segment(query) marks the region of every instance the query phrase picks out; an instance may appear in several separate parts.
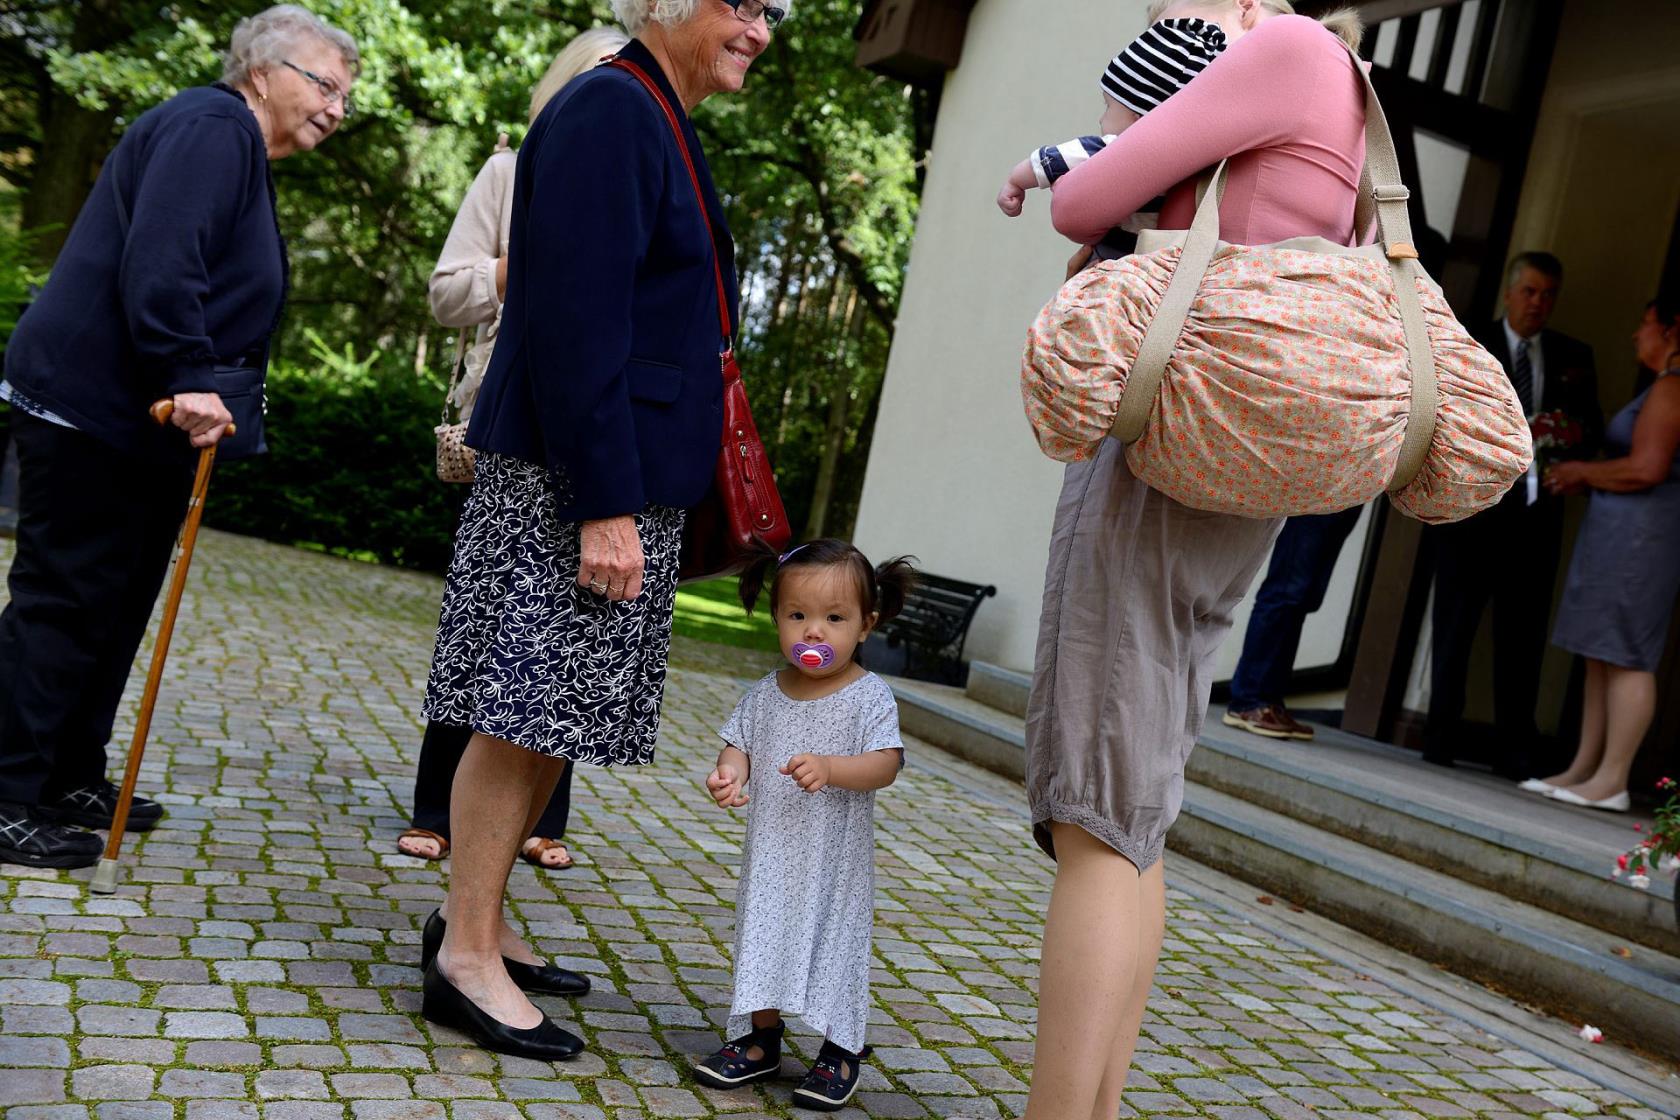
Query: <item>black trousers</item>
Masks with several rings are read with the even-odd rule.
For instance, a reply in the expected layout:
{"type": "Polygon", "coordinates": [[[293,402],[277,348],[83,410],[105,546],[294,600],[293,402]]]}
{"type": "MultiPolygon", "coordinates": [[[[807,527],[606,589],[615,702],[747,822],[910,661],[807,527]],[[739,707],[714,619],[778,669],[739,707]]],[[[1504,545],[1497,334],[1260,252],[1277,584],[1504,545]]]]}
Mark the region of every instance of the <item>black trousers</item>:
{"type": "Polygon", "coordinates": [[[126,454],[84,433],[11,410],[11,428],[19,459],[17,548],[8,579],[11,599],[0,617],[0,801],[35,806],[48,795],[104,777],[115,713],[169,563],[192,488],[192,464],[156,462],[126,454]]]}
{"type": "Polygon", "coordinates": [[[1433,528],[1436,563],[1430,705],[1426,724],[1425,751],[1438,757],[1465,756],[1460,731],[1472,645],[1485,610],[1492,605],[1496,740],[1483,759],[1500,771],[1515,774],[1532,766],[1538,738],[1535,715],[1563,529],[1563,504],[1545,497],[1531,507],[1522,502],[1523,480],[1494,508],[1460,522],[1433,528]]]}
{"type": "MultiPolygon", "coordinates": [[[[450,796],[456,770],[472,735],[471,729],[428,721],[422,742],[415,783],[412,825],[450,838],[450,796]]],[[[565,834],[569,818],[570,795],[574,766],[568,762],[551,798],[532,835],[560,840],[565,834]]]]}

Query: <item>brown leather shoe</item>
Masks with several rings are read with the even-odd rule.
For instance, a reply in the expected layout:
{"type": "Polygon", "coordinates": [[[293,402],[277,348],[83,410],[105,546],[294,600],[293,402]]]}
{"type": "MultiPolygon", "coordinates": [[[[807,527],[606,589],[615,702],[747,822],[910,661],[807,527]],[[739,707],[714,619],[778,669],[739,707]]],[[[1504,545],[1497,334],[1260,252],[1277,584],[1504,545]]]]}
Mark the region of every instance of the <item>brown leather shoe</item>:
{"type": "Polygon", "coordinates": [[[1312,740],[1315,733],[1313,728],[1295,719],[1282,704],[1271,704],[1245,711],[1226,711],[1222,721],[1226,726],[1236,727],[1261,736],[1278,739],[1312,740]]]}

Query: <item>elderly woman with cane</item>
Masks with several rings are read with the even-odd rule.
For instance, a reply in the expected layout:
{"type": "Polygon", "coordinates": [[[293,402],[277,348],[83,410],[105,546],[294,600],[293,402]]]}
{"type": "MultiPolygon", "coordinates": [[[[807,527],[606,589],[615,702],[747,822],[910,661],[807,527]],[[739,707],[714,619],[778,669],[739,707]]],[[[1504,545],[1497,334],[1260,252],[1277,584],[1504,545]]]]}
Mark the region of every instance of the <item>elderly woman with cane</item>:
{"type": "Polygon", "coordinates": [[[615,60],[576,79],[539,115],[520,150],[515,180],[506,298],[498,340],[466,434],[478,461],[447,581],[425,705],[427,719],[474,728],[451,790],[452,872],[447,900],[425,925],[423,1015],[466,1031],[486,1048],[542,1060],[572,1057],[584,1043],[552,1022],[524,993],[586,988],[575,973],[520,962],[528,953],[502,918],[509,869],[568,762],[637,765],[651,761],[658,729],[685,513],[708,495],[720,449],[724,385],[720,357],[735,322],[733,246],[689,112],[712,93],[738,91],[784,11],[761,0],[614,0],[614,10],[634,37],[615,60]]]}
{"type": "MultiPolygon", "coordinates": [[[[218,368],[245,367],[259,376],[284,301],[288,262],[277,224],[270,162],[312,148],[333,134],[346,115],[359,56],[352,39],[298,6],[278,5],[240,22],[233,32],[219,83],[185,90],[135,119],[108,158],[38,300],[24,313],[8,347],[0,396],[9,401],[20,464],[20,521],[9,583],[11,599],[0,619],[0,861],[45,867],[83,867],[98,861],[103,844],[85,828],[111,827],[118,792],[106,778],[106,748],[123,688],[161,585],[193,485],[196,450],[217,444],[233,419],[219,392],[218,368]],[[147,411],[159,398],[169,401],[169,429],[158,428],[147,411]]],[[[159,803],[138,797],[127,814],[128,829],[149,830],[163,817],[159,803]]]]}

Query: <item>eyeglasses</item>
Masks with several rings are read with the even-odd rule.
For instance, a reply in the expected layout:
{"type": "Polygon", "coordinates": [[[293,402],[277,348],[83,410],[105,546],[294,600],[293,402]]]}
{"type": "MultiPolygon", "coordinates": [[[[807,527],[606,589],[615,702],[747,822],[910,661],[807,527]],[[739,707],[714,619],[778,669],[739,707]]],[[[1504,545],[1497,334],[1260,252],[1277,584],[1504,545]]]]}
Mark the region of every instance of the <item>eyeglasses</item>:
{"type": "Polygon", "coordinates": [[[762,14],[769,29],[775,29],[786,16],[786,9],[768,4],[763,0],[723,0],[734,9],[738,19],[747,23],[755,22],[762,14]]]}
{"type": "MultiPolygon", "coordinates": [[[[296,72],[316,85],[322,95],[329,104],[340,103],[345,117],[353,116],[354,110],[350,97],[344,93],[333,79],[323,77],[285,60],[281,60],[282,65],[296,72]]],[[[744,2],[756,2],[756,0],[744,0],[744,2]]]]}

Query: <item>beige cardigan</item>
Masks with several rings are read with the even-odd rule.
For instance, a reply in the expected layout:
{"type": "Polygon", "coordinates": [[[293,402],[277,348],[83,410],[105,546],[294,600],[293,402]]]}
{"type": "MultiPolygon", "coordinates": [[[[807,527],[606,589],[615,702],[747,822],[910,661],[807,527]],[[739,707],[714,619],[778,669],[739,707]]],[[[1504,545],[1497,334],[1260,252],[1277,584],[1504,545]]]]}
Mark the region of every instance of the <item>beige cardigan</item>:
{"type": "Polygon", "coordinates": [[[469,417],[498,332],[503,303],[496,293],[495,278],[498,259],[508,252],[516,155],[507,145],[505,133],[464,197],[429,283],[429,300],[433,316],[445,327],[478,327],[474,338],[466,353],[464,373],[451,399],[464,423],[469,417]]]}

